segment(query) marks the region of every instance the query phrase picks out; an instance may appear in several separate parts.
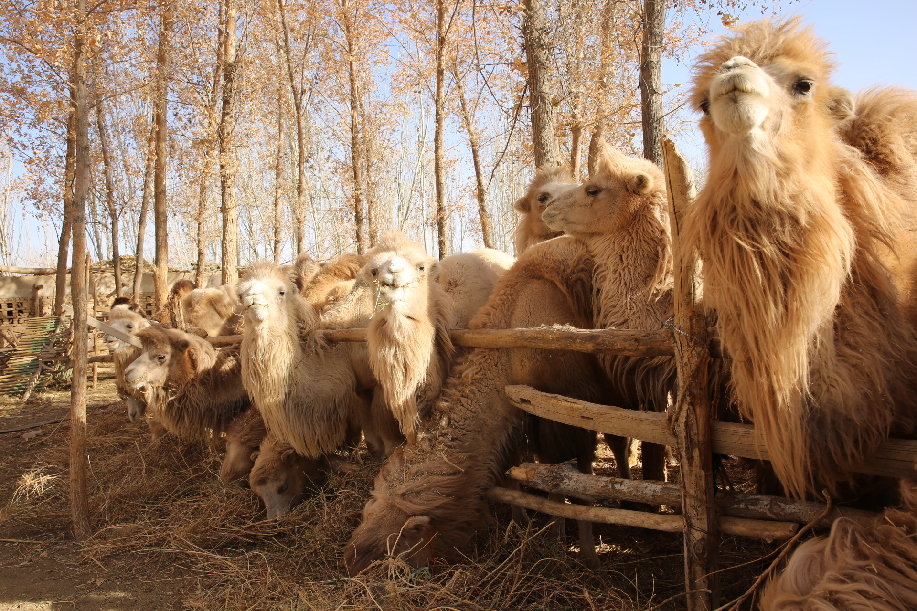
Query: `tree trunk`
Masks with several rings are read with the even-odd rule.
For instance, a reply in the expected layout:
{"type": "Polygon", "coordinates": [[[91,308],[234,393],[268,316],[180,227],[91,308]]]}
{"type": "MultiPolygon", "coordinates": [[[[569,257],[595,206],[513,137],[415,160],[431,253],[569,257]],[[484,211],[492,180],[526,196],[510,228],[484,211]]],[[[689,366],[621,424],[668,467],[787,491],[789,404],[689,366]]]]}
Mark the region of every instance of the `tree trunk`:
{"type": "Polygon", "coordinates": [[[147,143],[147,154],[140,211],[139,216],[136,253],[135,258],[135,272],[133,286],[133,300],[139,304],[139,298],[143,273],[143,257],[145,242],[145,236],[147,224],[147,215],[151,198],[156,156],[155,141],[156,125],[155,127],[155,117],[151,122],[151,128],[147,143]]]}
{"type": "Polygon", "coordinates": [[[534,159],[536,167],[549,166],[556,166],[559,158],[557,143],[554,132],[550,54],[551,47],[543,0],[524,0],[524,13],[522,27],[528,70],[528,83],[530,94],[534,159]]]}
{"type": "MultiPolygon", "coordinates": [[[[283,152],[285,145],[285,135],[283,110],[284,102],[278,83],[277,100],[277,139],[275,159],[275,182],[273,220],[273,259],[275,264],[280,264],[281,255],[282,211],[283,152]]],[[[297,234],[297,243],[299,243],[299,238],[297,234]]]]}
{"type": "Polygon", "coordinates": [[[159,312],[165,305],[167,300],[168,246],[166,188],[167,140],[167,100],[171,68],[171,32],[173,25],[173,16],[169,4],[163,4],[161,10],[161,25],[157,63],[157,89],[154,101],[155,145],[154,202],[155,238],[155,310],[159,312]]]}
{"type": "Polygon", "coordinates": [[[89,121],[85,61],[86,13],[85,0],[79,0],[77,32],[74,47],[73,83],[74,121],[74,180],[72,210],[73,248],[73,268],[71,276],[71,294],[74,308],[73,325],[73,382],[71,390],[70,449],[70,484],[71,510],[75,536],[79,541],[87,538],[91,533],[87,492],[86,409],[87,342],[86,239],[86,204],[89,187],[90,154],[88,133],[89,121]]]}
{"type": "Polygon", "coordinates": [[[114,271],[115,289],[115,297],[121,297],[123,293],[119,247],[119,221],[117,208],[115,203],[114,188],[106,127],[105,128],[103,100],[97,95],[96,100],[96,111],[97,127],[102,155],[106,189],[106,202],[111,224],[111,248],[114,271]]]}
{"type": "Polygon", "coordinates": [[[641,50],[640,83],[644,157],[661,167],[662,155],[660,139],[664,133],[662,99],[661,63],[665,22],[665,0],[644,0],[643,36],[641,50]]]}
{"type": "Polygon", "coordinates": [[[445,76],[444,57],[447,33],[445,4],[445,0],[437,0],[436,74],[435,107],[434,162],[434,169],[436,196],[436,218],[438,253],[439,259],[445,258],[449,253],[448,214],[446,208],[445,197],[444,136],[445,110],[444,106],[445,88],[445,76]]]}
{"type": "Polygon", "coordinates": [[[339,0],[339,6],[342,11],[342,21],[348,57],[348,66],[350,90],[351,130],[351,151],[352,171],[354,183],[353,204],[357,253],[364,254],[366,250],[364,231],[364,158],[360,128],[361,122],[359,113],[361,93],[357,72],[357,63],[355,57],[354,33],[351,21],[350,5],[348,0],[339,0]]]}
{"type": "MultiPolygon", "coordinates": [[[[284,54],[289,85],[293,102],[297,132],[297,179],[296,202],[294,210],[296,248],[298,253],[305,250],[306,197],[307,190],[306,171],[307,152],[306,147],[303,101],[303,86],[297,86],[293,66],[289,30],[286,20],[286,14],[284,0],[277,0],[278,10],[280,17],[283,36],[284,54]]],[[[311,32],[307,35],[311,40],[311,32]]],[[[275,252],[279,251],[275,246],[275,252]]]]}
{"type": "Polygon", "coordinates": [[[457,89],[463,123],[468,136],[475,173],[476,187],[476,195],[478,203],[479,218],[481,226],[483,244],[487,248],[494,248],[494,241],[492,233],[492,223],[489,210],[486,205],[486,189],[481,166],[479,136],[474,126],[470,110],[468,106],[463,85],[459,73],[458,66],[454,65],[453,72],[457,89]]]}
{"type": "Polygon", "coordinates": [[[66,300],[66,286],[69,250],[72,232],[72,218],[73,184],[75,165],[75,117],[72,110],[68,121],[64,179],[63,202],[64,210],[57,264],[54,306],[53,310],[56,317],[63,314],[63,305],[66,300]]]}
{"type": "Polygon", "coordinates": [[[222,108],[218,135],[220,154],[221,193],[223,226],[222,255],[222,284],[234,283],[237,279],[238,237],[238,210],[235,189],[237,165],[233,148],[234,116],[234,103],[236,83],[236,32],[237,10],[234,0],[227,0],[224,19],[222,108]]]}

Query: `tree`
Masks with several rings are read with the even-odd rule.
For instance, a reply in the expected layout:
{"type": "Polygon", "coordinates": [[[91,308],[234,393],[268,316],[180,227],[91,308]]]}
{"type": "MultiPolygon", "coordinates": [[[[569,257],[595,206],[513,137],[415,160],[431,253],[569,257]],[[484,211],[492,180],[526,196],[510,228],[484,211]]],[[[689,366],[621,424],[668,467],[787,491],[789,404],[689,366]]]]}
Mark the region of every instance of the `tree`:
{"type": "Polygon", "coordinates": [[[522,21],[522,31],[527,62],[529,95],[531,115],[534,158],[536,167],[557,165],[559,157],[557,144],[554,132],[554,120],[551,79],[549,35],[543,0],[524,0],[524,13],[522,21]]]}
{"type": "Polygon", "coordinates": [[[155,310],[159,310],[166,304],[168,288],[167,284],[168,262],[168,213],[166,197],[167,144],[167,122],[169,82],[171,70],[171,40],[173,24],[173,13],[167,0],[160,7],[160,24],[159,47],[157,55],[157,76],[153,106],[153,120],[155,136],[154,194],[155,248],[155,310]]]}
{"type": "Polygon", "coordinates": [[[121,267],[119,251],[119,222],[117,206],[115,202],[114,183],[112,173],[112,161],[110,157],[107,130],[105,124],[103,99],[97,95],[95,100],[97,129],[103,161],[103,167],[105,182],[106,204],[111,224],[111,247],[114,273],[116,297],[122,297],[123,289],[121,274],[121,267]]]}
{"type": "Polygon", "coordinates": [[[640,64],[640,83],[643,137],[643,156],[661,167],[662,163],[662,155],[660,139],[664,132],[663,123],[661,63],[665,23],[665,0],[643,0],[643,33],[640,64]]]}
{"type": "Polygon", "coordinates": [[[223,49],[222,53],[223,77],[222,104],[218,138],[220,153],[221,192],[223,228],[222,253],[222,284],[234,283],[237,279],[236,263],[238,256],[238,209],[235,191],[237,164],[233,147],[233,140],[235,124],[234,107],[236,92],[236,72],[237,68],[236,53],[237,8],[234,0],[226,0],[222,30],[223,49]]]}

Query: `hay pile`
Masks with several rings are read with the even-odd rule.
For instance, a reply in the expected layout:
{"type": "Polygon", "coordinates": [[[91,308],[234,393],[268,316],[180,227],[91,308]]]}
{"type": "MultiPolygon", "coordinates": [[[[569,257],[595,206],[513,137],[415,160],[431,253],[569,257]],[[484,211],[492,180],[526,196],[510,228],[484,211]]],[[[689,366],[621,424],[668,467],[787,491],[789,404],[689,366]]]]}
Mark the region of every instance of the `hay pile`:
{"type": "MultiPolygon", "coordinates": [[[[83,545],[85,561],[125,575],[148,576],[167,566],[197,576],[197,586],[181,594],[183,607],[197,609],[396,609],[400,610],[467,609],[505,609],[528,610],[569,609],[636,610],[683,608],[681,541],[679,536],[597,525],[603,569],[590,573],[577,562],[577,556],[556,541],[540,515],[525,532],[510,522],[507,508],[499,507],[492,526],[475,540],[466,564],[416,571],[396,559],[380,563],[355,580],[345,577],[341,550],[358,521],[378,465],[367,464],[333,477],[323,493],[276,522],[263,521],[263,511],[252,492],[222,485],[217,478],[221,454],[204,446],[183,444],[170,437],[152,444],[144,427],[129,424],[111,389],[111,404],[107,409],[89,408],[90,503],[95,535],[83,545]]],[[[0,509],[0,529],[14,524],[18,531],[69,539],[68,454],[67,425],[63,422],[47,439],[31,470],[24,474],[11,501],[0,509]]],[[[769,548],[746,541],[729,540],[722,546],[727,567],[763,556],[769,548]]],[[[730,571],[724,580],[741,592],[762,568],[755,562],[741,571],[730,571]]],[[[575,540],[575,526],[569,525],[568,541],[575,540]]]]}

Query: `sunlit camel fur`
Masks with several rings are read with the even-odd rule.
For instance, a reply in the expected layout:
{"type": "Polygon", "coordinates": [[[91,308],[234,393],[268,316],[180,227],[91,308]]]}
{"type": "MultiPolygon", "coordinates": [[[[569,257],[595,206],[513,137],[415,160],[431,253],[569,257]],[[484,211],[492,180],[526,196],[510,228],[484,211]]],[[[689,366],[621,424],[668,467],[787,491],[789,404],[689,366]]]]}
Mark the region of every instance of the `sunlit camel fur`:
{"type": "MultiPolygon", "coordinates": [[[[795,498],[825,487],[834,491],[891,434],[911,434],[915,422],[915,333],[905,314],[916,253],[905,237],[914,230],[913,182],[892,179],[877,161],[884,155],[864,145],[864,153],[842,142],[843,122],[837,125],[836,89],[829,82],[834,67],[823,43],[795,19],[777,23],[765,21],[748,24],[720,41],[696,61],[692,102],[705,114],[700,122],[710,154],[708,182],[686,214],[683,238],[703,258],[705,303],[716,311],[720,339],[732,362],[732,391],[742,413],[753,421],[783,486],[795,498]]],[[[891,129],[913,133],[913,114],[884,121],[871,120],[860,118],[880,135],[867,141],[892,141],[891,129]]],[[[856,143],[856,132],[867,128],[852,122],[846,138],[856,143]]],[[[866,98],[860,98],[853,112],[865,112],[866,98]]]]}
{"type": "Polygon", "coordinates": [[[319,314],[323,313],[332,305],[350,292],[359,273],[365,263],[365,257],[351,253],[342,255],[318,266],[314,273],[306,279],[305,274],[297,283],[301,296],[316,308],[319,314]]]}
{"type": "MultiPolygon", "coordinates": [[[[363,519],[344,550],[348,571],[353,576],[388,554],[402,554],[415,566],[424,566],[432,559],[456,559],[467,547],[473,534],[483,525],[487,509],[486,493],[517,458],[523,438],[523,413],[508,402],[502,389],[508,384],[521,383],[546,391],[593,401],[599,397],[597,363],[592,357],[571,351],[530,349],[502,350],[474,349],[458,364],[430,418],[420,425],[417,444],[399,450],[391,457],[375,480],[372,496],[364,508],[363,519]]],[[[584,245],[570,238],[562,237],[529,248],[499,281],[486,307],[471,321],[471,328],[508,328],[558,324],[586,325],[591,318],[592,259],[584,245]]],[[[591,531],[581,531],[581,547],[591,549],[591,531]]]]}
{"type": "Polygon", "coordinates": [[[511,268],[516,258],[499,250],[483,248],[466,253],[459,253],[447,256],[440,261],[440,271],[437,281],[451,299],[454,316],[452,328],[466,329],[471,319],[486,303],[494,286],[502,275],[511,268]]]}
{"type": "Polygon", "coordinates": [[[543,167],[538,169],[525,194],[514,203],[513,207],[520,215],[514,233],[514,244],[516,257],[534,244],[562,235],[563,232],[548,227],[542,219],[542,213],[548,203],[560,193],[576,186],[575,182],[568,168],[562,167],[543,167]]]}

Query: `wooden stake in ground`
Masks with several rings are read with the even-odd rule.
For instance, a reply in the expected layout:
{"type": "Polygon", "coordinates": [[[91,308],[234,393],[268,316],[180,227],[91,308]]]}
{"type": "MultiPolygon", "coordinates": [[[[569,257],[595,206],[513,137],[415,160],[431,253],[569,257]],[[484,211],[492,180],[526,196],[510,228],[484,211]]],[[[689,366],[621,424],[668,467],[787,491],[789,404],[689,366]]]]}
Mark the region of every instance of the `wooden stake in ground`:
{"type": "Polygon", "coordinates": [[[681,460],[682,505],[683,510],[686,600],[689,611],[710,611],[715,607],[716,587],[713,575],[716,568],[718,537],[715,509],[715,485],[712,460],[711,405],[706,382],[710,358],[706,326],[701,312],[695,275],[696,259],[693,252],[683,249],[678,241],[680,215],[694,197],[695,191],[690,170],[670,139],[664,137],[661,143],[670,209],[674,256],[674,312],[672,331],[678,375],[678,396],[669,415],[669,422],[676,437],[681,460]]]}

